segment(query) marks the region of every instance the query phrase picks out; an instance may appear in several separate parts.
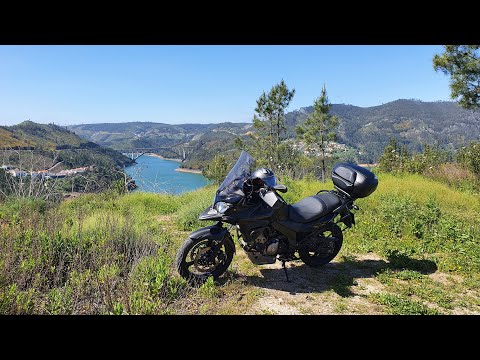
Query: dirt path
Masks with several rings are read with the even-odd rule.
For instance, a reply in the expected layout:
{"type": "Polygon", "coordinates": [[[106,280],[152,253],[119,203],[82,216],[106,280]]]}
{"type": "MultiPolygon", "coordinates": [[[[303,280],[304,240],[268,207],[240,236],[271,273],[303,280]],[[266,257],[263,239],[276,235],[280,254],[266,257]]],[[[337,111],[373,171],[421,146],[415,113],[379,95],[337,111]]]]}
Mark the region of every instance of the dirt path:
{"type": "Polygon", "coordinates": [[[258,271],[253,270],[251,275],[247,275],[248,282],[262,289],[263,294],[253,306],[252,313],[277,314],[337,314],[341,313],[350,314],[375,314],[384,312],[379,305],[373,304],[366,299],[366,295],[370,292],[383,291],[383,284],[372,278],[376,271],[386,265],[385,261],[374,255],[368,255],[355,259],[355,264],[350,264],[343,262],[333,262],[320,269],[313,269],[298,261],[286,264],[290,282],[286,280],[285,274],[280,262],[270,265],[257,266],[258,271]]]}
{"type": "MultiPolygon", "coordinates": [[[[298,261],[288,263],[287,267],[290,283],[286,279],[285,274],[280,262],[274,264],[257,266],[248,263],[248,259],[241,252],[237,252],[237,264],[239,272],[244,274],[246,282],[261,291],[261,295],[253,304],[249,313],[254,314],[278,314],[285,315],[308,314],[384,314],[388,312],[387,307],[372,300],[372,294],[386,294],[402,295],[392,291],[392,286],[388,286],[379,281],[377,277],[378,273],[387,270],[390,266],[389,262],[374,254],[359,255],[349,258],[337,259],[319,269],[314,269],[298,261]]],[[[453,287],[444,295],[451,297],[451,307],[449,303],[445,308],[439,307],[437,303],[427,297],[419,298],[413,289],[407,298],[422,303],[429,309],[435,309],[442,313],[463,314],[480,314],[480,306],[471,304],[467,307],[462,307],[461,303],[465,294],[452,294],[453,287]]],[[[452,286],[456,283],[460,284],[463,280],[458,276],[453,276],[432,270],[430,273],[424,274],[427,281],[438,292],[437,286],[452,286]]],[[[406,283],[406,281],[391,279],[390,285],[398,283],[406,283]]],[[[479,294],[475,291],[471,298],[479,294]]]]}

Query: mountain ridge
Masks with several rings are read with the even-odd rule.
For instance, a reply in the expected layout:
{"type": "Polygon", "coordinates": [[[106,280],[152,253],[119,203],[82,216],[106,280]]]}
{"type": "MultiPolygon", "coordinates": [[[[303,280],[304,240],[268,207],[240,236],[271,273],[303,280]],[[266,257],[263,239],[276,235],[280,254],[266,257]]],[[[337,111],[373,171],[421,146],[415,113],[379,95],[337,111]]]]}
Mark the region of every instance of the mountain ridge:
{"type": "MultiPolygon", "coordinates": [[[[480,115],[459,107],[455,102],[447,101],[426,102],[414,99],[399,99],[385,104],[368,107],[362,107],[350,104],[332,104],[331,113],[339,117],[338,141],[358,151],[358,161],[376,161],[391,137],[395,137],[400,142],[405,144],[413,151],[419,151],[425,143],[436,144],[451,151],[473,140],[477,140],[480,133],[480,115]]],[[[66,127],[82,137],[94,142],[116,149],[142,147],[169,146],[181,143],[196,147],[201,152],[200,147],[210,147],[212,151],[222,147],[227,150],[233,147],[234,137],[244,137],[252,128],[252,123],[245,122],[239,123],[229,122],[205,124],[188,123],[184,124],[174,124],[151,122],[128,122],[124,123],[110,123],[71,125],[66,127]]],[[[302,123],[313,110],[313,106],[307,106],[286,113],[287,137],[295,137],[295,126],[302,123]]]]}
{"type": "Polygon", "coordinates": [[[20,159],[18,154],[12,153],[12,151],[19,150],[35,150],[35,155],[43,162],[49,157],[54,156],[54,152],[58,152],[57,156],[63,159],[63,162],[73,167],[89,165],[97,162],[106,167],[130,165],[134,162],[127,157],[110,148],[97,144],[79,136],[73,132],[61,126],[53,124],[40,124],[30,121],[25,121],[19,124],[10,126],[0,126],[0,150],[3,150],[3,161],[13,164],[20,159]]]}

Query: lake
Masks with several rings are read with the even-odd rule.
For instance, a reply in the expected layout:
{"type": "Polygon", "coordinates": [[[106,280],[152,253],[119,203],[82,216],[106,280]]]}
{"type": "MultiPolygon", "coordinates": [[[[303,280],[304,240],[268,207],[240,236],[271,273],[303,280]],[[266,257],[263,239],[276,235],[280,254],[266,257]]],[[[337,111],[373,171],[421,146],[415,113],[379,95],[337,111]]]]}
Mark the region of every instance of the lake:
{"type": "Polygon", "coordinates": [[[175,169],[179,167],[181,163],[177,161],[165,160],[157,157],[143,155],[136,160],[137,164],[125,168],[125,172],[133,178],[138,187],[135,191],[140,191],[164,193],[179,194],[188,191],[195,190],[208,184],[208,180],[200,174],[190,173],[175,171],[175,169]]]}

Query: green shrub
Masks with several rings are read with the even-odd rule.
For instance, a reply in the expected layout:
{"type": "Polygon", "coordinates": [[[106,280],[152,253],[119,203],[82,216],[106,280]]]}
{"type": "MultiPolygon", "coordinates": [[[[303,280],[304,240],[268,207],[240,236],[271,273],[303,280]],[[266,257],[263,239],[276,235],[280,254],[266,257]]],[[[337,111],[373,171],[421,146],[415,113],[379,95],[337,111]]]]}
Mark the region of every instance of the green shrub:
{"type": "Polygon", "coordinates": [[[457,155],[457,161],[465,166],[471,170],[475,174],[480,177],[480,142],[476,142],[472,141],[468,147],[462,147],[457,155]]]}
{"type": "Polygon", "coordinates": [[[4,288],[0,288],[0,314],[31,314],[35,313],[35,300],[39,301],[38,296],[35,290],[31,288],[22,292],[15,283],[4,288]]]}
{"type": "Polygon", "coordinates": [[[133,270],[130,280],[130,287],[134,290],[129,302],[129,306],[132,314],[150,314],[160,312],[166,309],[169,304],[176,299],[181,296],[187,287],[184,279],[177,276],[171,271],[171,259],[160,253],[155,256],[142,259],[133,270]]]}
{"type": "Polygon", "coordinates": [[[184,194],[180,196],[181,206],[176,214],[176,223],[179,229],[185,231],[192,231],[212,224],[212,222],[198,220],[199,215],[208,207],[213,205],[214,192],[209,189],[205,189],[198,192],[184,194]]]}
{"type": "Polygon", "coordinates": [[[56,315],[62,315],[71,314],[73,309],[72,308],[71,288],[67,286],[62,288],[54,288],[48,293],[47,297],[47,301],[45,309],[47,314],[56,315]]]}
{"type": "Polygon", "coordinates": [[[215,283],[213,279],[213,277],[209,277],[205,282],[206,283],[202,284],[198,290],[201,296],[206,299],[215,299],[219,294],[219,290],[215,283]]]}

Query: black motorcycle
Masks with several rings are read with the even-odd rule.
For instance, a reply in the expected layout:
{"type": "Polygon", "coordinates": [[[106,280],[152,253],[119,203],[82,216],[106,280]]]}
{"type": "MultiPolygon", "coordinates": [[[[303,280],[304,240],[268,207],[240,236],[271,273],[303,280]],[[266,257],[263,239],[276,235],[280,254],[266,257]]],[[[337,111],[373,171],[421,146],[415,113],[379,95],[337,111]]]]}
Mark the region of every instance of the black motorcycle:
{"type": "Polygon", "coordinates": [[[376,190],[379,181],[375,174],[361,166],[345,163],[338,163],[333,167],[332,175],[335,191],[320,190],[316,195],[305,198],[290,206],[279,193],[287,192],[286,186],[277,184],[274,173],[269,169],[261,168],[251,173],[254,159],[244,150],[216,192],[212,206],[207,208],[198,219],[218,221],[215,225],[208,226],[192,232],[177,252],[175,263],[178,273],[192,283],[201,283],[211,276],[216,279],[226,271],[236,251],[231,231],[239,244],[254,264],[273,264],[277,259],[281,261],[288,281],[288,276],[285,266],[285,261],[298,260],[297,254],[304,263],[313,267],[320,267],[333,260],[340,250],[343,242],[342,231],[355,225],[353,209],[359,210],[354,203],[356,199],[366,197],[376,190]],[[224,223],[231,224],[224,228],[224,223]],[[342,230],[340,223],[345,225],[342,230]]]}

